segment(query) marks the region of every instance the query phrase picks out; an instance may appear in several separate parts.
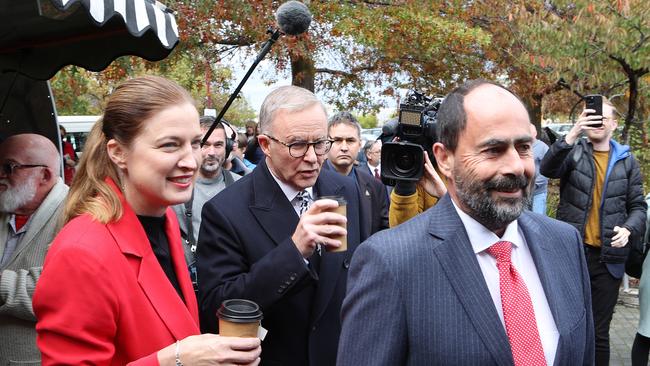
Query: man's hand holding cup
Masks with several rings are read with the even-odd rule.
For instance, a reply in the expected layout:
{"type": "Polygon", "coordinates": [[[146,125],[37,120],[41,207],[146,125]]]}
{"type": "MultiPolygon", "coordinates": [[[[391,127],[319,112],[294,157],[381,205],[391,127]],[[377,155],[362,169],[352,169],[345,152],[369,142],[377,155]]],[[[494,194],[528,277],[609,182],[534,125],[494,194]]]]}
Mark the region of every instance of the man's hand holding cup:
{"type": "Polygon", "coordinates": [[[310,258],[320,243],[327,251],[336,251],[347,250],[347,229],[346,231],[347,219],[345,213],[346,206],[345,201],[338,197],[321,197],[321,199],[316,200],[306,212],[302,215],[294,233],[292,239],[298,249],[304,258],[310,258]]]}

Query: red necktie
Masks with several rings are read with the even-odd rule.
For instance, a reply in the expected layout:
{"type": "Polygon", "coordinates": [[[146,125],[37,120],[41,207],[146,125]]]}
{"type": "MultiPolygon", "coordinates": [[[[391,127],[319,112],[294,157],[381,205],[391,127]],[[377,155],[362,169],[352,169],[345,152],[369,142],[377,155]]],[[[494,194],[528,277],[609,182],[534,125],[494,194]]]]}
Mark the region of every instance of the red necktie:
{"type": "Polygon", "coordinates": [[[523,280],[511,262],[511,243],[507,241],[499,241],[487,249],[487,252],[497,260],[497,266],[499,273],[499,281],[503,315],[507,333],[509,339],[515,366],[546,365],[546,362],[536,322],[534,311],[529,293],[523,280]]]}
{"type": "Polygon", "coordinates": [[[380,174],[379,173],[378,168],[374,168],[374,177],[379,180],[381,180],[380,174]]]}
{"type": "Polygon", "coordinates": [[[20,231],[21,228],[25,225],[29,218],[29,215],[20,215],[16,214],[15,217],[15,224],[16,232],[20,231]]]}

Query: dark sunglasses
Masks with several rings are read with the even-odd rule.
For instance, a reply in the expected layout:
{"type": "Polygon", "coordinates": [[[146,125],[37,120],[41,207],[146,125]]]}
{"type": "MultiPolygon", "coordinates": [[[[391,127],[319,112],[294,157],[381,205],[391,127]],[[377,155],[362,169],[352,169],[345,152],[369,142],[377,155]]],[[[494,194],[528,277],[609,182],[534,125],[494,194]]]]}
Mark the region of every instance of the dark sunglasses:
{"type": "Polygon", "coordinates": [[[21,164],[10,162],[6,162],[1,165],[2,171],[4,175],[8,176],[12,175],[15,171],[17,169],[33,168],[38,167],[47,167],[47,165],[37,164],[21,164]]]}

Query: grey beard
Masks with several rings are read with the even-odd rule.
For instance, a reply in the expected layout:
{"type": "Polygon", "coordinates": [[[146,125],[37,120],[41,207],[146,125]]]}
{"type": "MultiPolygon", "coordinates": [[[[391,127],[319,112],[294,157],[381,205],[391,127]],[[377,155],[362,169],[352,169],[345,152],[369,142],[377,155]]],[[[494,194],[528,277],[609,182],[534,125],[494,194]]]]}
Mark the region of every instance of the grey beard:
{"type": "Polygon", "coordinates": [[[16,186],[11,186],[5,191],[0,194],[0,212],[12,214],[18,209],[22,207],[33,199],[37,191],[35,182],[30,179],[24,184],[16,186]]]}
{"type": "Polygon", "coordinates": [[[482,182],[477,180],[465,180],[455,171],[456,190],[459,200],[470,210],[469,215],[488,229],[492,231],[504,228],[510,223],[518,218],[526,207],[530,207],[532,187],[525,176],[496,178],[486,182],[482,182]],[[523,188],[524,195],[520,198],[503,198],[496,200],[490,194],[491,190],[501,188],[501,189],[516,188],[523,188]]]}
{"type": "Polygon", "coordinates": [[[202,164],[200,169],[204,172],[207,173],[214,173],[220,170],[222,164],[218,162],[220,161],[214,160],[214,164],[210,164],[204,160],[202,164]]]}

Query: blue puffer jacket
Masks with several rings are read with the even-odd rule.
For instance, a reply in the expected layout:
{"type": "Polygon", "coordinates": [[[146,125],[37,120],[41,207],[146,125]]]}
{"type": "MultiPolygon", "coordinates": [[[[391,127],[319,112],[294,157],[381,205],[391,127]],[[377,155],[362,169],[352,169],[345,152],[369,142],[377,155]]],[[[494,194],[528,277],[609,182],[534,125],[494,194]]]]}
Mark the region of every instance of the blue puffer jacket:
{"type": "MultiPolygon", "coordinates": [[[[638,163],[631,154],[629,147],[610,140],[610,156],[603,189],[603,195],[600,202],[600,227],[602,247],[600,260],[605,263],[610,273],[618,279],[624,275],[624,264],[629,251],[629,245],[622,248],[611,248],[611,238],[615,235],[614,226],[625,227],[632,233],[630,240],[641,240],[645,232],[645,223],[647,207],[644,197],[641,175],[638,163]]],[[[541,162],[540,172],[548,178],[560,178],[560,197],[556,218],[575,226],[584,237],[587,216],[592,203],[592,194],[594,187],[595,166],[592,145],[584,139],[578,139],[574,145],[568,145],[563,138],[554,143],[541,162]]]]}

